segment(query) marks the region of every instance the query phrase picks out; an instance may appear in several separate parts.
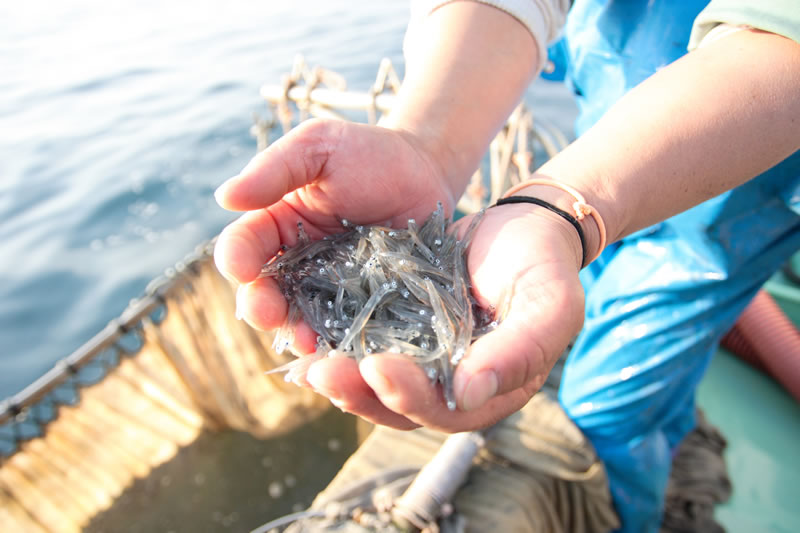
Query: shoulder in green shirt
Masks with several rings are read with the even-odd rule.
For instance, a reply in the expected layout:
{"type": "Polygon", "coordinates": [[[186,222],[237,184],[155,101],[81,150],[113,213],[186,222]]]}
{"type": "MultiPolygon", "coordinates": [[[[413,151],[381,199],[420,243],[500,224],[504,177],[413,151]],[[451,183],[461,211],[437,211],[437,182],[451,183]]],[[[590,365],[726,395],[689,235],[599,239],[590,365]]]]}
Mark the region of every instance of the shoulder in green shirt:
{"type": "Polygon", "coordinates": [[[800,0],[712,0],[695,20],[689,43],[689,50],[696,48],[705,35],[719,24],[727,24],[750,27],[784,36],[800,43],[800,0]]]}

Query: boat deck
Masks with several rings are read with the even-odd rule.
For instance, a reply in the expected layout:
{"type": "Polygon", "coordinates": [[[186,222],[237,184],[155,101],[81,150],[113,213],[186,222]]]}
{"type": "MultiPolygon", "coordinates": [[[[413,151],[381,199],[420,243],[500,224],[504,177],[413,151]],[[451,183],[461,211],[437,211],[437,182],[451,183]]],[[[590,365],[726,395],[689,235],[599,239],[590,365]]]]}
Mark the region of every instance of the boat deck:
{"type": "MultiPolygon", "coordinates": [[[[800,447],[800,404],[772,379],[726,351],[721,349],[713,360],[698,390],[697,400],[711,422],[721,429],[728,442],[725,456],[734,491],[730,500],[716,509],[716,517],[729,533],[748,532],[800,532],[800,462],[798,458],[800,447]]],[[[781,275],[777,275],[765,287],[796,324],[800,324],[800,289],[792,285],[781,275]]]]}

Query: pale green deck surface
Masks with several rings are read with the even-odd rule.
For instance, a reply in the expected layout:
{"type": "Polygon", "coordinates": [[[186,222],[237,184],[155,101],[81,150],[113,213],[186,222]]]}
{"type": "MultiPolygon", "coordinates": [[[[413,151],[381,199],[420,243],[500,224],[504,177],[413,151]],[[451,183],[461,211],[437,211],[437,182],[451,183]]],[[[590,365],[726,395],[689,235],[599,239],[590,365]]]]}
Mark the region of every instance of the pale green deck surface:
{"type": "Polygon", "coordinates": [[[729,502],[717,508],[716,518],[726,527],[728,533],[800,532],[800,405],[771,379],[752,369],[748,364],[721,350],[714,359],[698,391],[698,402],[711,422],[720,428],[728,441],[725,458],[733,484],[733,494],[729,502]]]}

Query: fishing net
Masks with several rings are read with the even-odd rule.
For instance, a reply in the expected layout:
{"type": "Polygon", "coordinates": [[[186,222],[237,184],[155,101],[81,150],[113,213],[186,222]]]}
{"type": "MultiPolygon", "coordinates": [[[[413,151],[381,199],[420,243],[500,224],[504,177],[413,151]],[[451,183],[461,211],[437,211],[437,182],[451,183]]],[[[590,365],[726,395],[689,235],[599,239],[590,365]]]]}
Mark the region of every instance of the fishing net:
{"type": "MultiPolygon", "coordinates": [[[[133,320],[125,314],[114,326],[117,339],[96,344],[95,358],[74,358],[58,386],[48,390],[42,387],[39,401],[27,407],[6,407],[5,435],[6,457],[0,467],[0,531],[24,531],[79,532],[96,513],[108,508],[135,479],[145,477],[157,466],[171,459],[181,447],[192,443],[203,430],[237,429],[262,438],[283,434],[321,414],[328,403],[320,397],[264,372],[288,360],[272,351],[270,335],[260,333],[234,318],[234,293],[230,284],[218,273],[210,256],[212,246],[208,244],[154,285],[142,300],[152,300],[152,309],[133,320]]],[[[140,300],[128,309],[146,309],[140,300]]]]}

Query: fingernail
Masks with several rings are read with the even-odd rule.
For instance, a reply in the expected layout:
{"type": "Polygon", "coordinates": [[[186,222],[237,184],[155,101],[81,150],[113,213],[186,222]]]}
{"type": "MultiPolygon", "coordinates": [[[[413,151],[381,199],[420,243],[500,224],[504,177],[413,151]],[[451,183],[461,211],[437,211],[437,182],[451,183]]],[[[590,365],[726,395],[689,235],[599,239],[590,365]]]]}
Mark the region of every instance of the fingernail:
{"type": "Polygon", "coordinates": [[[385,395],[390,395],[394,393],[395,388],[392,382],[382,373],[378,370],[375,363],[376,361],[376,356],[368,356],[359,365],[359,371],[366,382],[374,389],[379,389],[375,391],[385,395]]]}
{"type": "Polygon", "coordinates": [[[246,286],[241,284],[236,290],[235,305],[235,318],[238,320],[242,320],[244,317],[244,297],[246,286]]]}
{"type": "Polygon", "coordinates": [[[222,206],[222,201],[225,191],[227,187],[226,183],[224,183],[221,185],[215,190],[214,195],[215,199],[218,204],[218,205],[222,206]]]}
{"type": "Polygon", "coordinates": [[[223,201],[225,194],[231,183],[237,176],[234,176],[224,181],[215,191],[214,195],[216,202],[221,206],[223,206],[223,201]]]}
{"type": "Polygon", "coordinates": [[[217,269],[220,274],[228,281],[234,283],[238,283],[234,276],[228,272],[222,269],[217,266],[217,269]]]}
{"type": "Polygon", "coordinates": [[[333,405],[343,410],[342,407],[343,403],[339,396],[332,391],[332,390],[325,386],[325,381],[322,370],[317,370],[321,367],[315,364],[311,364],[308,368],[305,375],[305,380],[314,392],[326,397],[333,405]]]}
{"type": "Polygon", "coordinates": [[[312,388],[305,375],[300,375],[293,377],[291,380],[296,386],[304,388],[312,388]]]}
{"type": "Polygon", "coordinates": [[[238,286],[238,282],[232,274],[226,270],[228,254],[226,248],[226,239],[224,235],[216,241],[214,248],[214,252],[213,256],[215,265],[218,271],[224,278],[238,286]]]}
{"type": "Polygon", "coordinates": [[[462,397],[462,406],[463,410],[468,411],[476,409],[482,406],[492,397],[496,394],[498,387],[498,381],[495,372],[491,370],[484,370],[470,378],[464,390],[462,397]]]}
{"type": "Polygon", "coordinates": [[[331,404],[340,409],[342,412],[347,413],[348,411],[346,402],[343,401],[333,397],[329,397],[329,402],[330,400],[331,404]]]}
{"type": "Polygon", "coordinates": [[[320,389],[319,383],[320,377],[316,371],[314,370],[315,366],[313,364],[307,369],[305,378],[311,387],[315,392],[321,392],[321,387],[320,389]]]}
{"type": "Polygon", "coordinates": [[[330,389],[324,386],[324,380],[321,371],[315,370],[319,367],[313,363],[307,370],[305,376],[306,381],[314,391],[328,397],[331,401],[338,400],[338,395],[334,394],[330,389]]]}

